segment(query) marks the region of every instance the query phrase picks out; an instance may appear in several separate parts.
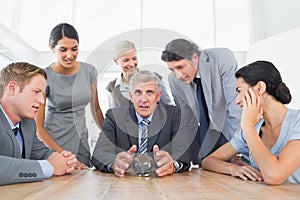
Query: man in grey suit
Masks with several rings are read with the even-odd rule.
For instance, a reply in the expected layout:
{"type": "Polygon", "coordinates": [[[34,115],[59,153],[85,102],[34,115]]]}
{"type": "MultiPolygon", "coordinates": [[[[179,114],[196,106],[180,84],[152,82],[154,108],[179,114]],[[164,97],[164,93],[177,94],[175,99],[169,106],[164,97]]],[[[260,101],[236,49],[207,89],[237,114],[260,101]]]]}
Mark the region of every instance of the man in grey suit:
{"type": "Polygon", "coordinates": [[[189,135],[189,139],[192,143],[190,149],[194,156],[192,162],[201,164],[201,160],[211,153],[231,138],[240,125],[241,110],[235,104],[236,93],[235,90],[235,78],[234,74],[237,69],[237,62],[234,55],[229,49],[223,48],[215,48],[203,50],[199,50],[198,46],[192,42],[185,39],[175,39],[167,44],[165,49],[162,53],[161,59],[165,61],[168,67],[173,72],[169,76],[169,83],[176,105],[180,106],[183,120],[193,121],[193,127],[198,130],[197,135],[189,135]]]}
{"type": "Polygon", "coordinates": [[[138,71],[131,77],[129,85],[130,99],[133,105],[128,108],[115,108],[108,110],[102,129],[101,133],[94,150],[92,161],[95,167],[101,171],[108,172],[112,172],[119,177],[123,177],[129,168],[136,153],[143,154],[145,137],[146,141],[146,153],[153,152],[154,161],[157,166],[155,173],[159,176],[171,175],[175,172],[181,172],[189,169],[190,156],[187,150],[189,146],[185,141],[184,134],[178,132],[180,124],[180,109],[174,106],[166,105],[162,105],[158,103],[161,97],[160,80],[153,72],[145,71],[138,71]],[[143,136],[143,127],[142,123],[145,119],[148,123],[147,127],[148,133],[146,137],[143,136]]]}
{"type": "Polygon", "coordinates": [[[46,147],[36,136],[36,129],[35,122],[33,118],[35,114],[38,110],[40,105],[44,103],[43,95],[47,76],[43,69],[27,63],[20,62],[10,64],[1,70],[0,83],[0,172],[0,185],[25,182],[38,181],[49,177],[53,175],[60,175],[73,172],[77,163],[76,157],[70,152],[65,151],[61,153],[54,152],[46,147]]]}

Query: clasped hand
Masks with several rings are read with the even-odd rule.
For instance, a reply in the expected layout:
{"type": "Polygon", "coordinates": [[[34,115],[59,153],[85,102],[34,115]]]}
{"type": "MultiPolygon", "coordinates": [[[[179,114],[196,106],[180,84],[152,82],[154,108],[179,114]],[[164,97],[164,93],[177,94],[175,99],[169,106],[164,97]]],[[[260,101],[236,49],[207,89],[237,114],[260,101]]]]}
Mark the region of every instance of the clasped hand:
{"type": "Polygon", "coordinates": [[[48,162],[53,166],[54,170],[53,175],[62,175],[68,173],[72,173],[77,165],[77,161],[76,156],[69,151],[63,151],[59,153],[57,152],[52,153],[48,158],[48,162]]]}
{"type": "MultiPolygon", "coordinates": [[[[173,160],[169,153],[165,151],[159,149],[158,145],[154,145],[153,148],[154,161],[158,167],[159,168],[155,171],[158,176],[163,176],[168,175],[174,173],[174,169],[173,160]]],[[[125,173],[129,168],[133,160],[134,154],[135,154],[137,149],[136,145],[134,145],[126,152],[122,152],[118,153],[113,163],[112,167],[111,167],[114,173],[117,177],[122,177],[126,174],[125,173]]]]}

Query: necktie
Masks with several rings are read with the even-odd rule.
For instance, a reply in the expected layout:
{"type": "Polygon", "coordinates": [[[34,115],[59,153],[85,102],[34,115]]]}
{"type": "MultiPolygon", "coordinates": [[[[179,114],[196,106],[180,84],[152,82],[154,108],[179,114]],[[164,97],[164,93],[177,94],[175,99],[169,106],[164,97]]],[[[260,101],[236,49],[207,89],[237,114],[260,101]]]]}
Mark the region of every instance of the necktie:
{"type": "Polygon", "coordinates": [[[200,78],[194,78],[194,82],[196,83],[197,87],[196,94],[197,92],[197,98],[199,106],[200,116],[200,144],[202,147],[202,144],[206,135],[209,126],[209,122],[208,111],[206,103],[200,78]]]}
{"type": "Polygon", "coordinates": [[[150,123],[151,122],[147,119],[143,119],[141,122],[142,126],[142,131],[140,145],[139,150],[139,154],[145,154],[143,153],[147,152],[148,135],[149,130],[148,127],[150,123]]]}
{"type": "Polygon", "coordinates": [[[12,131],[14,132],[15,136],[17,135],[18,131],[19,128],[17,127],[15,128],[13,128],[12,131]]]}
{"type": "Polygon", "coordinates": [[[12,129],[12,130],[14,133],[16,137],[17,141],[19,145],[20,150],[22,155],[21,154],[22,158],[25,158],[25,153],[23,149],[24,144],[23,143],[23,138],[21,132],[19,133],[21,134],[18,134],[19,128],[17,127],[15,128],[12,129]]]}

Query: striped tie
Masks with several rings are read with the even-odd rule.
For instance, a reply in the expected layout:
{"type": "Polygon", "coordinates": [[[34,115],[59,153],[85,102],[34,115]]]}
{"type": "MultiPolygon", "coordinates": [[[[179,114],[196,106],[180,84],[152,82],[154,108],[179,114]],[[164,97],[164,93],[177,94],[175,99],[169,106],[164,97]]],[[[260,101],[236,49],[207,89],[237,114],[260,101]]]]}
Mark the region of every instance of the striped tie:
{"type": "Polygon", "coordinates": [[[148,134],[149,131],[148,126],[150,123],[151,122],[147,119],[144,119],[141,121],[142,127],[141,141],[140,143],[139,154],[145,154],[143,153],[147,152],[147,148],[148,134]]]}

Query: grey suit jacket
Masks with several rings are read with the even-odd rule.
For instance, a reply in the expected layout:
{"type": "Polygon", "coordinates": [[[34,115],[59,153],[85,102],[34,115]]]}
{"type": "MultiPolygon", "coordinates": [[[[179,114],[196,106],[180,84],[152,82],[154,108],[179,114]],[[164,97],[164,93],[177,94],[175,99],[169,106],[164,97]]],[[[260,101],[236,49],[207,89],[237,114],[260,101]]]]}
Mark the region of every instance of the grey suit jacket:
{"type": "Polygon", "coordinates": [[[0,108],[0,110],[0,172],[0,185],[25,182],[38,181],[44,179],[45,177],[41,168],[37,160],[43,160],[48,158],[53,152],[46,147],[41,141],[39,141],[36,135],[36,127],[34,119],[23,119],[20,123],[20,128],[23,135],[25,155],[25,159],[21,159],[21,154],[19,146],[15,136],[4,114],[0,108]]]}
{"type": "MultiPolygon", "coordinates": [[[[237,62],[233,54],[229,49],[223,48],[216,48],[212,49],[208,49],[201,51],[199,58],[198,71],[198,75],[200,75],[201,81],[206,102],[208,109],[209,120],[210,120],[209,128],[200,151],[199,138],[193,136],[195,140],[191,146],[191,150],[195,156],[199,152],[199,157],[201,158],[207,155],[212,149],[218,140],[221,133],[229,140],[240,126],[241,109],[235,104],[236,94],[235,86],[236,82],[235,73],[237,69],[237,62]]],[[[188,121],[191,120],[198,122],[192,126],[197,129],[200,126],[199,121],[199,109],[194,82],[187,84],[175,78],[171,73],[169,76],[169,83],[176,105],[180,106],[184,117],[183,119],[188,121]]]]}
{"type": "MultiPolygon", "coordinates": [[[[136,115],[133,106],[130,106],[129,109],[121,108],[114,108],[108,110],[102,129],[102,133],[101,133],[94,150],[92,161],[96,168],[102,171],[108,171],[106,167],[115,160],[117,154],[121,152],[126,151],[133,145],[139,146],[138,143],[138,124],[136,115]]],[[[169,152],[173,159],[181,161],[182,163],[189,164],[190,160],[189,152],[187,151],[189,146],[186,142],[185,137],[186,133],[182,133],[178,132],[180,124],[180,109],[174,106],[158,104],[153,115],[152,120],[149,126],[148,152],[152,152],[153,147],[156,143],[159,147],[159,148],[169,152]]]]}

